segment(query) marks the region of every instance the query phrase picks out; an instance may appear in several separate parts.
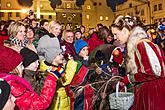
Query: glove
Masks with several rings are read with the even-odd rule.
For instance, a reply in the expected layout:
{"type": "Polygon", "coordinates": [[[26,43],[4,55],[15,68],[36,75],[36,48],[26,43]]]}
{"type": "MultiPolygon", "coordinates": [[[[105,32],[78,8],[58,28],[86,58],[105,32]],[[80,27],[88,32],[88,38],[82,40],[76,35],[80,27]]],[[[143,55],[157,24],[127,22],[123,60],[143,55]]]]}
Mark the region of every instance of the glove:
{"type": "Polygon", "coordinates": [[[61,78],[64,74],[65,72],[64,68],[59,66],[58,67],[50,66],[48,70],[47,70],[49,74],[50,75],[56,78],[57,79],[61,78]]]}

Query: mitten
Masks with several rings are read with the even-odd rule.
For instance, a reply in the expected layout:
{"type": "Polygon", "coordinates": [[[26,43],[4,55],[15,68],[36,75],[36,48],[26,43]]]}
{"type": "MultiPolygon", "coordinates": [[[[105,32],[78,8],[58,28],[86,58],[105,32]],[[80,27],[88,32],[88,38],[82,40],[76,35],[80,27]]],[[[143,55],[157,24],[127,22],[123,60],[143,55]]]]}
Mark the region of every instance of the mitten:
{"type": "Polygon", "coordinates": [[[50,66],[48,70],[46,70],[50,73],[48,74],[56,78],[57,79],[61,78],[64,74],[65,72],[64,68],[63,68],[59,66],[58,67],[50,66]]]}

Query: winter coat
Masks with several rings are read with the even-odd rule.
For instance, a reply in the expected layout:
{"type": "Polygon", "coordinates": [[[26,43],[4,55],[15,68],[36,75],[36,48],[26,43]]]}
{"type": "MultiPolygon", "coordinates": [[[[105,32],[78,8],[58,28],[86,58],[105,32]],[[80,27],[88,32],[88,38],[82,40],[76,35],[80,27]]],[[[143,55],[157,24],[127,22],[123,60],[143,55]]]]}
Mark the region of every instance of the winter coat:
{"type": "Polygon", "coordinates": [[[0,73],[0,78],[1,78],[7,81],[11,87],[11,93],[16,99],[15,103],[16,105],[16,110],[44,110],[48,108],[53,98],[56,88],[56,78],[49,75],[47,77],[44,83],[44,85],[40,94],[41,95],[37,95],[36,91],[35,93],[31,86],[24,78],[17,76],[9,74],[4,73],[0,73]]]}
{"type": "Polygon", "coordinates": [[[130,83],[135,85],[134,90],[135,97],[134,99],[134,103],[131,109],[132,110],[161,110],[165,108],[165,81],[165,57],[164,53],[160,48],[160,47],[149,40],[148,41],[147,36],[144,30],[140,27],[135,27],[132,31],[128,40],[127,45],[127,57],[128,55],[129,59],[127,62],[127,71],[131,73],[124,77],[123,82],[126,83],[130,83]]]}
{"type": "Polygon", "coordinates": [[[69,59],[68,60],[69,55],[74,58],[76,54],[75,49],[73,43],[69,43],[65,41],[64,40],[61,44],[62,49],[64,49],[63,52],[65,50],[64,58],[68,61],[69,59]]]}
{"type": "Polygon", "coordinates": [[[94,92],[93,88],[89,85],[88,84],[89,69],[85,66],[79,61],[78,62],[77,60],[78,64],[77,68],[76,73],[72,81],[66,88],[67,93],[70,98],[70,103],[71,103],[70,107],[72,107],[69,109],[74,110],[93,110],[92,101],[94,97],[94,92]],[[81,86],[85,86],[84,87],[83,89],[76,89],[81,86]]]}
{"type": "Polygon", "coordinates": [[[87,44],[88,42],[89,48],[89,53],[94,49],[99,46],[103,44],[104,44],[104,40],[99,39],[98,35],[95,33],[94,32],[91,36],[91,38],[89,38],[87,44]]]}
{"type": "Polygon", "coordinates": [[[0,45],[4,45],[3,44],[6,39],[7,41],[9,37],[5,31],[0,31],[0,45]]]}
{"type": "MultiPolygon", "coordinates": [[[[54,98],[52,102],[50,107],[48,108],[51,110],[70,110],[70,99],[66,93],[65,88],[65,86],[69,85],[73,78],[77,67],[77,62],[73,61],[74,60],[69,60],[66,66],[65,71],[65,76],[58,81],[57,84],[57,90],[54,95],[54,98]]],[[[40,70],[45,70],[52,64],[48,64],[45,60],[45,63],[43,60],[40,70]]]]}

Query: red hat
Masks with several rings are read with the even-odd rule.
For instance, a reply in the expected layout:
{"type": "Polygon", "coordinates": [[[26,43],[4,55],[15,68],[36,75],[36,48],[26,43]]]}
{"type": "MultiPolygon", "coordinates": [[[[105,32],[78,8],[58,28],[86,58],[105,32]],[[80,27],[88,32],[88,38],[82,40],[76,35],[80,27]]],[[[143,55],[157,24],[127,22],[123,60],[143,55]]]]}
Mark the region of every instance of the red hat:
{"type": "Polygon", "coordinates": [[[0,72],[6,73],[10,72],[14,69],[20,64],[22,60],[22,56],[17,52],[10,48],[4,46],[0,46],[0,72]]]}

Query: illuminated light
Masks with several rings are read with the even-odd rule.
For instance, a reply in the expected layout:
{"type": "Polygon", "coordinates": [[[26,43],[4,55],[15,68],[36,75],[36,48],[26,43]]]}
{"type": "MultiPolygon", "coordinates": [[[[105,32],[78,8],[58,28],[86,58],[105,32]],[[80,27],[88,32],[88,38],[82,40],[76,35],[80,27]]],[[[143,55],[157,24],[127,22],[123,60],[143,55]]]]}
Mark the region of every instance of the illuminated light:
{"type": "Polygon", "coordinates": [[[23,13],[27,13],[29,11],[25,9],[22,9],[21,12],[23,13]]]}
{"type": "Polygon", "coordinates": [[[86,15],[86,18],[89,19],[91,17],[88,15],[86,15]]]}
{"type": "Polygon", "coordinates": [[[11,3],[8,2],[6,5],[7,7],[11,7],[11,3]]]}
{"type": "Polygon", "coordinates": [[[67,8],[71,8],[71,6],[69,2],[67,5],[67,8]]]}
{"type": "Polygon", "coordinates": [[[73,13],[74,14],[72,14],[74,18],[75,16],[77,15],[73,13]]]}
{"type": "Polygon", "coordinates": [[[43,8],[43,4],[40,4],[40,8],[43,8]]]}
{"type": "Polygon", "coordinates": [[[103,16],[100,16],[100,20],[102,21],[103,20],[103,16]]]}
{"type": "Polygon", "coordinates": [[[108,21],[109,19],[109,17],[104,17],[106,18],[104,19],[108,21]]]}
{"type": "Polygon", "coordinates": [[[91,9],[91,6],[89,5],[88,4],[87,9],[91,9]]]}
{"type": "Polygon", "coordinates": [[[64,13],[61,15],[64,17],[66,17],[66,14],[64,13]]]}
{"type": "Polygon", "coordinates": [[[42,12],[39,14],[44,15],[55,15],[57,14],[53,12],[51,13],[52,12],[47,13],[42,12]]]}
{"type": "Polygon", "coordinates": [[[0,12],[22,12],[22,10],[0,10],[0,12]]]}

